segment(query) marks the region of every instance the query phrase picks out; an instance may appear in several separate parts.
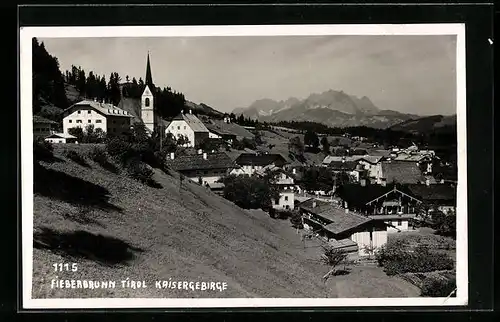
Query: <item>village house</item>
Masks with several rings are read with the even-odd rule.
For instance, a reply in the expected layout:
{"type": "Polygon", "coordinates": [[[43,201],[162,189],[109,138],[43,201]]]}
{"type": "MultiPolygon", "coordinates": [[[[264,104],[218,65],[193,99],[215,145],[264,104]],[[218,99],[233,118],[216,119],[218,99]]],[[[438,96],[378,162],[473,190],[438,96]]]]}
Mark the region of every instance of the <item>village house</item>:
{"type": "Polygon", "coordinates": [[[238,167],[232,170],[230,174],[241,175],[247,175],[251,176],[258,170],[262,170],[264,167],[273,165],[274,166],[282,168],[287,164],[287,160],[280,154],[253,153],[242,153],[236,158],[235,162],[238,167]]]}
{"type": "Polygon", "coordinates": [[[74,136],[69,134],[61,133],[52,133],[52,134],[44,138],[46,139],[43,139],[47,142],[52,143],[75,143],[77,140],[78,139],[74,136]]]}
{"type": "Polygon", "coordinates": [[[182,112],[175,116],[165,129],[166,135],[172,134],[174,138],[178,139],[182,136],[187,138],[188,142],[183,145],[186,147],[196,147],[200,145],[203,141],[209,138],[209,131],[202,122],[196,115],[192,114],[192,109],[187,113],[182,112]]]}
{"type": "Polygon", "coordinates": [[[411,193],[418,198],[425,204],[431,207],[431,211],[434,208],[439,211],[445,214],[456,211],[456,186],[448,184],[442,183],[444,184],[416,184],[408,185],[408,188],[411,193]]]}
{"type": "Polygon", "coordinates": [[[69,134],[69,129],[72,128],[78,127],[85,131],[88,125],[94,125],[94,130],[98,128],[109,135],[125,135],[130,132],[131,121],[132,115],[126,111],[119,108],[108,103],[97,102],[96,100],[84,100],[74,104],[65,110],[63,112],[63,134],[69,134]]]}
{"type": "Polygon", "coordinates": [[[240,140],[245,139],[254,139],[255,135],[243,127],[231,121],[231,117],[225,116],[223,120],[210,118],[206,118],[203,122],[206,127],[209,131],[209,138],[219,138],[223,139],[227,142],[232,144],[234,139],[240,140]]]}
{"type": "Polygon", "coordinates": [[[380,171],[375,179],[376,183],[383,185],[394,182],[401,184],[413,184],[424,183],[431,178],[425,176],[420,167],[418,163],[414,162],[400,161],[394,161],[390,159],[380,162],[380,171]]]}
{"type": "Polygon", "coordinates": [[[214,185],[213,184],[219,181],[229,173],[235,166],[232,160],[224,153],[214,153],[200,152],[197,154],[183,155],[177,156],[172,152],[166,159],[165,164],[170,168],[180,173],[193,181],[206,186],[213,185],[214,187],[220,188],[220,185],[214,185]]]}
{"type": "Polygon", "coordinates": [[[410,229],[410,223],[415,217],[417,207],[421,204],[421,200],[414,196],[408,188],[402,185],[393,184],[388,186],[373,184],[368,184],[365,180],[361,180],[361,184],[348,184],[340,186],[335,193],[342,200],[344,208],[357,212],[372,219],[382,221],[387,224],[387,228],[388,232],[393,232],[406,231],[410,229]]]}
{"type": "Polygon", "coordinates": [[[295,200],[296,186],[294,180],[294,175],[280,168],[273,165],[270,165],[255,171],[255,175],[260,177],[264,177],[267,175],[271,175],[270,181],[277,189],[279,193],[279,199],[276,200],[272,199],[272,208],[279,210],[293,210],[295,206],[295,200]]]}
{"type": "Polygon", "coordinates": [[[303,220],[304,228],[314,232],[320,237],[326,240],[332,247],[352,253],[356,253],[361,256],[370,255],[367,248],[375,250],[387,243],[387,229],[384,223],[356,213],[346,209],[343,209],[330,203],[314,199],[310,199],[303,202],[298,205],[303,220]]]}
{"type": "Polygon", "coordinates": [[[54,133],[56,133],[56,131],[58,124],[57,122],[50,120],[40,116],[34,115],[33,118],[33,134],[34,138],[44,138],[54,133]]]}

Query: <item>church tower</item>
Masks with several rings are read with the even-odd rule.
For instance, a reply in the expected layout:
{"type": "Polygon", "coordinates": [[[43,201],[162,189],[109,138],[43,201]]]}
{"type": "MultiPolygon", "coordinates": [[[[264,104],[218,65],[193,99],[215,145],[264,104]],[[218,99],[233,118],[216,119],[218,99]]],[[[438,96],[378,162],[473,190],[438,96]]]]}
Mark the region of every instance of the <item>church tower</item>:
{"type": "Polygon", "coordinates": [[[151,134],[156,126],[156,121],[154,105],[154,96],[153,92],[155,89],[152,79],[151,68],[150,64],[149,51],[148,53],[147,60],[145,89],[141,97],[141,118],[146,127],[151,134]]]}

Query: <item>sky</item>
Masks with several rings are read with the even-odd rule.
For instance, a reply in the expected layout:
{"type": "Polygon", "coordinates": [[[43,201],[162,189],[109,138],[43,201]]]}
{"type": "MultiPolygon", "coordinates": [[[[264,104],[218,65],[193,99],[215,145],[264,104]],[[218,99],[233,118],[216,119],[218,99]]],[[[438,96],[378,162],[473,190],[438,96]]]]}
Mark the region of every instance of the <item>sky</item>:
{"type": "Polygon", "coordinates": [[[58,58],[61,71],[70,70],[71,65],[81,66],[87,72],[92,71],[109,79],[110,72],[118,72],[124,82],[126,76],[145,79],[147,54],[149,50],[154,84],[159,87],[170,87],[174,90],[182,92],[189,101],[207,104],[220,111],[229,112],[236,108],[247,107],[256,100],[266,98],[277,100],[285,100],[291,97],[303,99],[313,93],[320,93],[331,89],[345,92],[359,97],[366,96],[379,108],[421,115],[443,114],[447,115],[456,114],[456,36],[445,35],[399,36],[390,35],[380,36],[275,36],[120,38],[40,38],[49,53],[58,58]]]}

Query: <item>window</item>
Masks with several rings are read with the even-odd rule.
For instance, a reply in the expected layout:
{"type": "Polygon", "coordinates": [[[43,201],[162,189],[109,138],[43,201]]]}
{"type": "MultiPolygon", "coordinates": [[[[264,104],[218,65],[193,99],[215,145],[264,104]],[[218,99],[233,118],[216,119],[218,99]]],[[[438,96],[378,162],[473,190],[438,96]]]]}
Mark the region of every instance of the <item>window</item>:
{"type": "Polygon", "coordinates": [[[177,129],[180,130],[180,126],[177,126],[177,129]]]}
{"type": "Polygon", "coordinates": [[[285,196],[284,199],[286,201],[288,201],[288,196],[285,196]]]}
{"type": "Polygon", "coordinates": [[[289,209],[290,208],[289,205],[285,205],[285,209],[289,209]]]}
{"type": "Polygon", "coordinates": [[[102,120],[96,120],[96,123],[102,123],[102,120]]]}
{"type": "Polygon", "coordinates": [[[88,110],[88,114],[91,114],[91,110],[88,110]]]}
{"type": "Polygon", "coordinates": [[[145,106],[148,107],[150,106],[150,100],[151,99],[147,98],[145,100],[145,106]]]}
{"type": "Polygon", "coordinates": [[[82,123],[82,120],[76,120],[76,123],[82,123]]]}
{"type": "Polygon", "coordinates": [[[88,123],[91,123],[91,120],[89,118],[88,123]]]}
{"type": "Polygon", "coordinates": [[[279,200],[275,200],[275,205],[278,205],[279,204],[279,200]]]}
{"type": "Polygon", "coordinates": [[[81,114],[81,111],[79,110],[78,109],[77,114],[81,114]]]}
{"type": "Polygon", "coordinates": [[[184,126],[184,130],[186,130],[186,126],[184,126]]]}
{"type": "Polygon", "coordinates": [[[398,220],[397,224],[398,226],[402,226],[402,220],[398,220]]]}
{"type": "Polygon", "coordinates": [[[72,120],[71,119],[67,122],[72,123],[72,120]]]}

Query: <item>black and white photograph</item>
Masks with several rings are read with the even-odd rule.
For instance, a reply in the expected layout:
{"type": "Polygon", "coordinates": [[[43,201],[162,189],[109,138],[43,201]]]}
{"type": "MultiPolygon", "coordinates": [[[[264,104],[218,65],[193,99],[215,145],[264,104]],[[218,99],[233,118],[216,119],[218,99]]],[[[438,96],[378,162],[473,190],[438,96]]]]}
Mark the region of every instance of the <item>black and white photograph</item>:
{"type": "Polygon", "coordinates": [[[23,304],[28,308],[227,307],[443,306],[468,304],[465,57],[464,24],[366,25],[79,27],[27,27],[20,30],[21,99],[23,304]]]}

